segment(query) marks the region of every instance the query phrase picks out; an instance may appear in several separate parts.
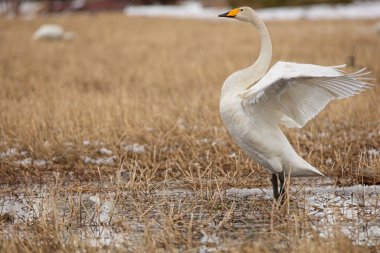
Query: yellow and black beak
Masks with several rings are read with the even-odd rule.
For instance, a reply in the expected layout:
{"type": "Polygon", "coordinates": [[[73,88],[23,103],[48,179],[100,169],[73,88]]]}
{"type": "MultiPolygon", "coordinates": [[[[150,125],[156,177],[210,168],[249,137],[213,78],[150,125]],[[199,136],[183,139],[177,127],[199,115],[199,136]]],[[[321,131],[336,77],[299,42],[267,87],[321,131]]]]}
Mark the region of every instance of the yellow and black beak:
{"type": "Polygon", "coordinates": [[[231,18],[235,18],[236,16],[240,11],[241,10],[237,8],[235,9],[234,9],[230,11],[223,14],[218,15],[218,17],[224,17],[231,18]]]}

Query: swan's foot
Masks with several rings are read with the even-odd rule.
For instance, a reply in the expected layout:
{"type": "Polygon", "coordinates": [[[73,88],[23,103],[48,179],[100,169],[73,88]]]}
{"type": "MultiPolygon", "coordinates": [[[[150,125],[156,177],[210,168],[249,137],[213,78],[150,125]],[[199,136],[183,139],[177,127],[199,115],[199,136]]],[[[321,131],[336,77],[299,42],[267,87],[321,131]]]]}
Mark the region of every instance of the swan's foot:
{"type": "Polygon", "coordinates": [[[276,174],[272,174],[272,180],[271,178],[273,189],[273,195],[276,200],[281,200],[282,203],[286,197],[285,196],[285,191],[284,186],[285,180],[284,173],[279,173],[278,175],[276,174]],[[280,182],[280,190],[279,192],[278,185],[278,179],[280,182]]]}

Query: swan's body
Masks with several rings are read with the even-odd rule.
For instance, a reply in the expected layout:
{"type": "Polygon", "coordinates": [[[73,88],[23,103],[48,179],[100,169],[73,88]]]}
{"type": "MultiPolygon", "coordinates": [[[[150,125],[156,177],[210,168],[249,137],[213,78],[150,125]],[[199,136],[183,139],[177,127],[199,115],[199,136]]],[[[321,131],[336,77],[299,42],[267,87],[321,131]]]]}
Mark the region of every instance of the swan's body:
{"type": "Polygon", "coordinates": [[[358,93],[368,87],[364,77],[363,70],[352,74],[344,74],[339,68],[344,66],[329,67],[307,64],[302,64],[283,62],[278,62],[268,71],[272,55],[272,46],[269,34],[265,25],[252,9],[248,7],[242,7],[221,15],[221,17],[233,17],[239,20],[252,23],[259,31],[261,43],[261,51],[258,59],[252,66],[238,71],[229,76],[225,81],[222,88],[220,106],[220,113],[223,121],[228,131],[238,145],[242,149],[253,159],[263,166],[273,174],[272,179],[275,197],[278,198],[277,185],[277,175],[280,176],[281,186],[280,193],[283,188],[283,174],[294,176],[319,176],[323,174],[299,156],[292,147],[280,128],[279,124],[289,127],[302,127],[325,107],[329,101],[348,97],[358,93]]]}
{"type": "Polygon", "coordinates": [[[59,25],[55,24],[45,24],[41,26],[34,32],[33,37],[34,40],[72,40],[76,37],[75,33],[71,32],[65,31],[63,27],[59,25]]]}

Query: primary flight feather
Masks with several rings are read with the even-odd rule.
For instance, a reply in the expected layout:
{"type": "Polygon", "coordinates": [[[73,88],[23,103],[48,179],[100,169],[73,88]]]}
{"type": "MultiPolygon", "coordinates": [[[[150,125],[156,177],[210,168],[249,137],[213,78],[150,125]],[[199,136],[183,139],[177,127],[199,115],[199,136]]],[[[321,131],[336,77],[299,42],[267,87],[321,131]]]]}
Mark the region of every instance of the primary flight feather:
{"type": "Polygon", "coordinates": [[[240,7],[218,16],[238,19],[238,20],[251,23],[257,28],[260,35],[261,49],[258,59],[252,66],[237,71],[229,76],[225,81],[222,88],[220,106],[220,113],[227,130],[239,146],[252,158],[272,173],[272,180],[274,197],[278,199],[283,193],[284,181],[284,175],[299,176],[319,176],[323,174],[299,156],[292,147],[280,128],[279,124],[289,127],[302,127],[322,110],[331,100],[349,97],[359,93],[370,86],[365,68],[354,73],[346,74],[341,69],[345,65],[329,67],[309,64],[302,64],[286,62],[278,62],[268,71],[272,55],[272,46],[269,34],[264,23],[250,7],[240,7]],[[280,191],[278,187],[278,178],[280,182],[280,191]]]}

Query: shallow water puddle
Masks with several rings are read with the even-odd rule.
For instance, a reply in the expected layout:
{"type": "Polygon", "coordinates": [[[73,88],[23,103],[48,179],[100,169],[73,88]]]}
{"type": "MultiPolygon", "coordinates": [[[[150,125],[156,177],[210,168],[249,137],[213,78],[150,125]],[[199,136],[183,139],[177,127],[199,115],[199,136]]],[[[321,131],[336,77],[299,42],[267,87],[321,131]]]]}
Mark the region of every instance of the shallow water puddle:
{"type": "Polygon", "coordinates": [[[327,187],[319,189],[308,189],[309,193],[307,197],[307,208],[309,215],[317,218],[313,227],[321,236],[326,237],[334,233],[333,228],[334,226],[338,227],[343,234],[347,236],[357,244],[371,246],[380,243],[380,186],[369,186],[355,185],[355,186],[340,188],[327,187]]]}
{"type": "MultiPolygon", "coordinates": [[[[26,188],[5,194],[0,198],[0,213],[2,217],[9,216],[8,227],[43,220],[49,220],[56,217],[67,225],[75,225],[74,233],[93,246],[127,244],[132,246],[139,243],[147,228],[153,233],[159,234],[165,229],[165,225],[168,221],[181,220],[182,227],[180,231],[196,223],[201,227],[194,237],[202,245],[199,252],[209,252],[222,248],[224,242],[227,238],[231,241],[235,237],[243,235],[248,238],[255,238],[257,233],[269,232],[272,228],[270,213],[266,212],[273,206],[271,189],[229,189],[206,196],[189,190],[158,190],[148,193],[138,194],[126,191],[94,194],[90,193],[76,194],[64,192],[58,194],[46,187],[35,186],[26,188]]],[[[358,245],[374,245],[380,242],[380,187],[359,185],[348,187],[335,187],[327,186],[305,187],[296,185],[292,186],[291,205],[299,209],[305,210],[308,221],[313,229],[322,237],[329,237],[337,229],[358,245]]]]}

